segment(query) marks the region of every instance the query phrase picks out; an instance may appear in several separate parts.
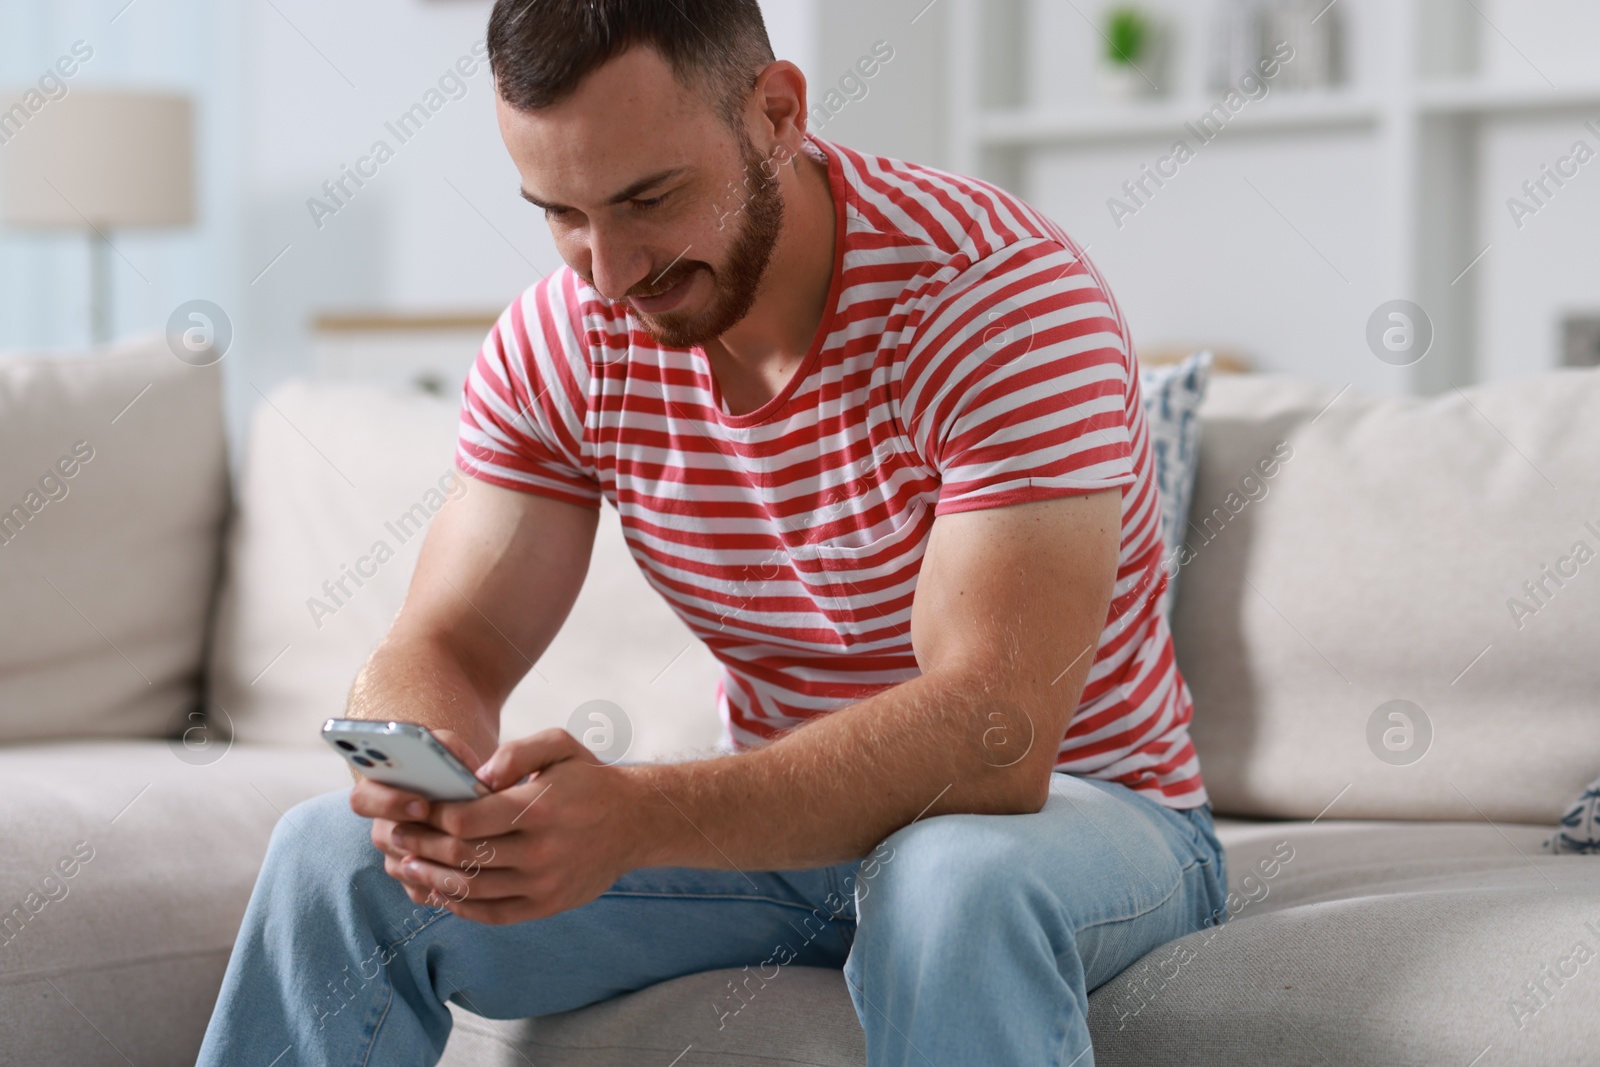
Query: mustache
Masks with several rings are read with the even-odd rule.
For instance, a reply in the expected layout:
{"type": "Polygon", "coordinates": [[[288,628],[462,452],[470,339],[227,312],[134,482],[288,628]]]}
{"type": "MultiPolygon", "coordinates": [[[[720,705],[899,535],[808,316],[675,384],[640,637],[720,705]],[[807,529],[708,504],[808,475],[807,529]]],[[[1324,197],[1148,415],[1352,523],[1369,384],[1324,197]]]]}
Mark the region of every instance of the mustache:
{"type": "Polygon", "coordinates": [[[680,261],[648,280],[637,285],[628,291],[627,297],[651,298],[666,293],[700,270],[711,271],[710,265],[697,261],[680,261]]]}

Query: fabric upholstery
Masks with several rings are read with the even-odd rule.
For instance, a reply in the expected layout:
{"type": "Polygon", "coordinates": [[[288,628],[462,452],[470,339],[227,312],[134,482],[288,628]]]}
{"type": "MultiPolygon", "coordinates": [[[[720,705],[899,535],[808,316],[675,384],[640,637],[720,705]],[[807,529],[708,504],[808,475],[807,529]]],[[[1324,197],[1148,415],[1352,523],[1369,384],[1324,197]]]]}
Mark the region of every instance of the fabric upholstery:
{"type": "Polygon", "coordinates": [[[159,741],[85,741],[0,746],[0,1061],[43,1066],[193,1063],[267,842],[280,813],[307,797],[351,784],[343,763],[324,752],[239,745],[210,750],[199,763],[195,748],[159,741]],[[57,864],[77,847],[93,856],[64,878],[57,864]]]}
{"type": "MultiPolygon", "coordinates": [[[[1274,822],[1219,820],[1218,833],[1227,848],[1231,890],[1228,923],[1161,947],[1090,996],[1096,1063],[1113,1067],[1229,1067],[1241,1063],[1320,1067],[1330,1063],[1466,1064],[1492,1046],[1497,1064],[1580,1064],[1600,1038],[1589,982],[1600,980],[1600,960],[1582,969],[1533,1011],[1523,986],[1569,955],[1576,939],[1599,945],[1600,895],[1600,865],[1584,859],[1535,856],[1542,827],[1483,823],[1274,822]]],[[[692,975],[566,1015],[512,1022],[485,1021],[464,1010],[441,1067],[506,1067],[531,1061],[546,1067],[622,1067],[645,1062],[668,1063],[691,1047],[695,1063],[863,1067],[862,1039],[847,989],[839,972],[797,968],[770,981],[737,1023],[720,1030],[711,1009],[740,970],[692,975]]]]}
{"type": "Polygon", "coordinates": [[[1208,790],[1219,813],[1283,817],[1352,817],[1491,819],[1552,825],[1594,774],[1600,743],[1600,562],[1577,563],[1579,544],[1600,548],[1600,370],[1568,370],[1423,398],[1386,399],[1274,376],[1219,375],[1204,402],[1201,460],[1173,624],[1177,657],[1196,702],[1192,731],[1208,790]],[[1569,572],[1533,615],[1514,617],[1509,604],[1549,567],[1569,572]],[[1385,751],[1407,743],[1406,726],[1382,706],[1395,699],[1412,702],[1410,751],[1385,751]],[[1271,478],[1259,473],[1263,458],[1277,463],[1271,478]]]}
{"type": "Polygon", "coordinates": [[[229,502],[218,368],[192,366],[175,358],[159,334],[74,356],[0,355],[0,743],[51,738],[162,736],[180,723],[199,700],[200,664],[217,571],[218,540],[229,502]]]}
{"type": "Polygon", "coordinates": [[[1199,459],[1200,423],[1199,410],[1209,384],[1213,360],[1211,351],[1195,353],[1176,364],[1141,369],[1141,394],[1148,421],[1162,512],[1163,561],[1169,578],[1163,607],[1170,619],[1179,581],[1178,549],[1186,537],[1186,524],[1199,459]]]}
{"type": "MultiPolygon", "coordinates": [[[[242,474],[238,516],[229,536],[227,572],[212,663],[216,703],[226,710],[241,741],[321,746],[317,732],[325,718],[341,716],[354,675],[387,630],[402,602],[427,523],[450,494],[497,491],[453,472],[457,404],[420,393],[294,382],[274,392],[253,417],[242,474]],[[348,570],[373,572],[356,584],[348,570]],[[377,563],[379,543],[394,555],[377,563]]],[[[595,699],[611,701],[629,719],[634,739],[626,758],[640,759],[715,746],[721,734],[714,701],[717,676],[714,660],[645,582],[627,549],[616,514],[607,506],[602,512],[587,580],[566,626],[508,701],[502,721],[503,738],[567,724],[578,706],[595,699]]]]}
{"type": "MultiPolygon", "coordinates": [[[[1383,400],[1271,377],[1219,376],[1210,382],[1182,590],[1173,609],[1178,656],[1196,697],[1195,735],[1209,789],[1224,812],[1301,815],[1294,821],[1218,819],[1233,891],[1228,924],[1160,948],[1090,997],[1097,1064],[1585,1064],[1600,1041],[1600,1017],[1590,1009],[1600,961],[1579,962],[1578,941],[1600,948],[1600,867],[1592,857],[1541,854],[1540,844],[1594,771],[1598,577],[1587,563],[1516,625],[1506,602],[1594,533],[1600,372],[1571,371],[1423,400],[1383,400]],[[1417,702],[1433,727],[1425,756],[1407,765],[1384,761],[1369,743],[1372,712],[1396,696],[1417,702]]],[[[275,394],[253,428],[217,649],[218,699],[244,738],[291,740],[296,747],[98,741],[0,746],[0,1048],[9,1062],[80,1065],[192,1062],[272,825],[293,802],[348,783],[347,771],[314,737],[399,604],[416,537],[317,627],[305,602],[359,557],[448,470],[455,405],[421,396],[289,387],[275,394]],[[81,845],[94,853],[67,878],[59,865],[81,845]]],[[[861,1036],[841,974],[795,969],[723,1032],[708,1005],[738,971],[690,976],[558,1017],[498,1023],[462,1011],[444,1065],[688,1063],[862,1065],[861,1036]]],[[[565,721],[578,700],[618,693],[637,730],[632,757],[710,742],[712,672],[639,576],[606,509],[591,574],[572,623],[517,694],[535,709],[508,714],[507,734],[565,721]]],[[[119,483],[125,493],[94,532],[62,530],[64,558],[92,569],[106,528],[143,529],[151,491],[223,495],[220,430],[206,466],[191,457],[119,483]]],[[[152,361],[121,402],[153,385],[108,431],[123,427],[165,388],[197,393],[141,431],[140,441],[195,430],[202,370],[152,361]]],[[[99,674],[82,665],[94,706],[70,703],[86,689],[71,676],[27,697],[63,722],[110,720],[99,674]]],[[[161,547],[190,543],[178,594],[205,585],[202,521],[136,543],[152,569],[175,561],[161,547]]],[[[12,654],[37,636],[0,615],[0,729],[13,720],[10,684],[45,661],[12,654]]],[[[106,449],[0,553],[0,591],[9,595],[10,551],[82,502],[106,449]]],[[[0,368],[0,471],[21,487],[47,468],[9,448],[19,386],[0,368]]],[[[137,574],[113,588],[147,621],[168,609],[137,574]]],[[[166,720],[145,710],[116,719],[116,730],[157,730],[166,720]]],[[[64,427],[59,419],[16,434],[31,447],[64,427]]],[[[171,671],[179,679],[201,662],[196,643],[171,671]]],[[[62,387],[74,396],[102,396],[88,378],[62,387]]]]}

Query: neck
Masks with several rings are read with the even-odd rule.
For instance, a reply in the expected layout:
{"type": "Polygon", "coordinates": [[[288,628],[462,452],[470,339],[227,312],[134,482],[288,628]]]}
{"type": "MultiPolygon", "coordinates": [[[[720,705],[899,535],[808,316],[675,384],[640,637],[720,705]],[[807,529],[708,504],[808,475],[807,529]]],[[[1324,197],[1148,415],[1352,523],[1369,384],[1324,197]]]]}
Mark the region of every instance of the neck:
{"type": "Polygon", "coordinates": [[[779,174],[785,205],[784,224],[755,303],[747,316],[715,342],[704,346],[715,362],[726,361],[745,373],[765,377],[777,370],[792,370],[805,356],[826,312],[835,256],[836,213],[826,165],[803,152],[779,174]]]}

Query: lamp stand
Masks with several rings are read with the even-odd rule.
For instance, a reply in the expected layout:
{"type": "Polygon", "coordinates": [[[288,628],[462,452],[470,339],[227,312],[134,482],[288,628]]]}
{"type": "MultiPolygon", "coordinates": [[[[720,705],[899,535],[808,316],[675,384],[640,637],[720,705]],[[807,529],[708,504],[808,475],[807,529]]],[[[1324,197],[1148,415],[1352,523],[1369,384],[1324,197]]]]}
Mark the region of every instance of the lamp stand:
{"type": "Polygon", "coordinates": [[[90,244],[90,319],[92,343],[96,345],[107,344],[111,339],[111,309],[110,242],[103,232],[96,228],[91,231],[90,244]]]}

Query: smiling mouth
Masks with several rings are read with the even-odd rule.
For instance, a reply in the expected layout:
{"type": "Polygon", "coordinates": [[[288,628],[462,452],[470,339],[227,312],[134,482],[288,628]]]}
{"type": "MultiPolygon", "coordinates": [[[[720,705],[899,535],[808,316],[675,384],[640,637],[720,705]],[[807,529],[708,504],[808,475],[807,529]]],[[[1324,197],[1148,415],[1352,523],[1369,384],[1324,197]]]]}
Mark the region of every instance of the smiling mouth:
{"type": "Polygon", "coordinates": [[[679,267],[675,262],[654,279],[648,291],[635,291],[628,294],[630,298],[635,297],[647,299],[658,297],[676,288],[695,273],[696,268],[692,266],[679,267]],[[660,284],[664,278],[664,284],[660,284]]]}
{"type": "Polygon", "coordinates": [[[667,280],[665,285],[654,287],[650,292],[633,292],[628,294],[627,300],[638,312],[648,315],[658,315],[669,311],[681,301],[698,270],[691,268],[680,273],[675,277],[667,280]]]}

